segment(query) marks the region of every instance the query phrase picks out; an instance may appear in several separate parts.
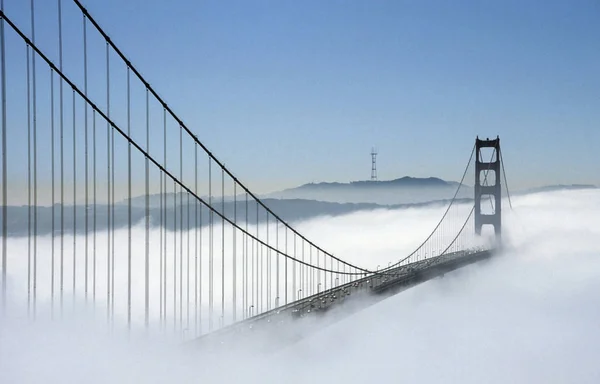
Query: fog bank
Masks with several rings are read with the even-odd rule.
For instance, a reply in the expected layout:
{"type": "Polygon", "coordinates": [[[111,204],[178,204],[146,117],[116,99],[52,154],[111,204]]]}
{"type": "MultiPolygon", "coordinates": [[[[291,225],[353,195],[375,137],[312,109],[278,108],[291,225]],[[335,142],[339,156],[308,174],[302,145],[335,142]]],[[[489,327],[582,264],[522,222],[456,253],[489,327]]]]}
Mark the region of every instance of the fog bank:
{"type": "MultiPolygon", "coordinates": [[[[515,213],[506,213],[504,224],[505,237],[510,246],[505,253],[488,262],[468,267],[399,294],[314,333],[296,344],[270,355],[251,354],[252,346],[247,345],[226,354],[211,354],[201,350],[194,352],[160,341],[107,333],[83,318],[67,322],[40,322],[33,324],[9,315],[0,326],[0,383],[51,382],[125,383],[130,382],[229,382],[258,383],[350,382],[373,381],[439,383],[533,383],[600,383],[600,342],[598,293],[600,289],[600,192],[590,190],[557,192],[522,196],[514,200],[515,213]]],[[[303,223],[300,229],[325,247],[343,256],[348,249],[352,258],[377,263],[414,246],[434,221],[434,211],[403,211],[395,217],[393,211],[375,211],[303,223]]]]}

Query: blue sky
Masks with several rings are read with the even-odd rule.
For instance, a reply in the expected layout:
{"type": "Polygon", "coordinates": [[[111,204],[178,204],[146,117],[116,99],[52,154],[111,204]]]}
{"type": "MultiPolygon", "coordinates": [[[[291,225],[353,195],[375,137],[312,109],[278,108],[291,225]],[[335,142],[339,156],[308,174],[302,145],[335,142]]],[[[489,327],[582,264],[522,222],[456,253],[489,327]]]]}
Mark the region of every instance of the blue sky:
{"type": "MultiPolygon", "coordinates": [[[[501,137],[510,184],[514,188],[560,183],[600,183],[600,22],[600,4],[596,1],[451,1],[181,1],[103,0],[83,3],[151,84],[207,146],[249,186],[263,192],[313,181],[350,181],[370,178],[370,147],[377,146],[379,179],[390,179],[407,175],[459,179],[476,135],[501,137]]],[[[16,19],[27,20],[27,11],[12,3],[16,19]]]]}

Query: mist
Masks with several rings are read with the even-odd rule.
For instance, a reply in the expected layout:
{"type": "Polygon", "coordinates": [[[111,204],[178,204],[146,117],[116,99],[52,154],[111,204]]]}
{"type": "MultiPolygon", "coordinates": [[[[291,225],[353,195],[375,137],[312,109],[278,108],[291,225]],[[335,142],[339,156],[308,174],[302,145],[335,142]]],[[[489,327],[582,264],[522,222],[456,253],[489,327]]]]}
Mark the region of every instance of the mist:
{"type": "MultiPolygon", "coordinates": [[[[180,346],[180,340],[137,334],[129,335],[118,329],[108,332],[102,321],[77,299],[71,313],[60,321],[42,317],[35,322],[28,321],[23,311],[6,312],[0,322],[0,382],[15,383],[45,382],[56,383],[85,381],[89,383],[164,382],[356,382],[367,380],[398,382],[527,383],[600,382],[599,309],[596,293],[600,291],[600,191],[586,190],[534,194],[517,197],[513,202],[514,212],[505,203],[504,233],[508,249],[490,261],[470,266],[418,286],[323,327],[322,320],[312,319],[301,326],[312,328],[299,343],[268,354],[257,353],[253,345],[243,345],[225,353],[214,353],[199,346],[180,346]]],[[[366,211],[332,218],[324,217],[300,223],[298,227],[302,233],[337,256],[372,268],[397,259],[416,247],[444,212],[442,206],[418,209],[366,211]]],[[[11,276],[10,284],[17,284],[26,266],[26,258],[10,259],[11,266],[19,266],[11,276]]],[[[14,307],[23,305],[22,290],[14,289],[10,298],[14,307]]],[[[9,247],[25,246],[10,238],[9,247]]]]}

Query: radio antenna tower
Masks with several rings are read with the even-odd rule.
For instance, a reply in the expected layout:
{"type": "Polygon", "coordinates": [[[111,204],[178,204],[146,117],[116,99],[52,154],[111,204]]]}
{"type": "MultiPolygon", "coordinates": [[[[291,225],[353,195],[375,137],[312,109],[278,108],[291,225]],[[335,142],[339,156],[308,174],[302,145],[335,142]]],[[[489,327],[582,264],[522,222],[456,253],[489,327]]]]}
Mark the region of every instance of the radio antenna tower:
{"type": "Polygon", "coordinates": [[[375,148],[372,148],[371,154],[372,160],[371,179],[371,181],[377,181],[377,173],[376,162],[377,152],[375,148]]]}

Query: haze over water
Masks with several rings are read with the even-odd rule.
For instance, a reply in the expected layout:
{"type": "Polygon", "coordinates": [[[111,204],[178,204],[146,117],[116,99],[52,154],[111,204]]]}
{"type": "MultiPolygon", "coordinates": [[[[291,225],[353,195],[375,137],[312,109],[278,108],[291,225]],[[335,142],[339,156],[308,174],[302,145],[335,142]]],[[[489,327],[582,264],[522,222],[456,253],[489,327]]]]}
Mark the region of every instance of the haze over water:
{"type": "MultiPolygon", "coordinates": [[[[594,190],[532,194],[515,198],[512,214],[505,205],[504,234],[509,246],[505,253],[489,261],[468,267],[408,290],[309,335],[297,344],[267,355],[252,352],[252,346],[246,345],[225,354],[211,354],[201,349],[193,353],[163,340],[128,338],[119,332],[111,335],[91,319],[82,317],[63,321],[30,323],[9,313],[0,326],[0,370],[3,383],[43,382],[47,383],[86,382],[90,383],[163,382],[356,382],[364,380],[436,383],[442,382],[481,383],[563,383],[567,382],[594,383],[600,381],[600,334],[597,326],[600,316],[597,297],[600,287],[600,235],[600,191],[594,190]]],[[[386,260],[411,248],[418,239],[439,216],[439,208],[391,211],[383,210],[359,212],[341,217],[314,219],[299,226],[309,237],[341,256],[350,249],[361,250],[350,257],[386,260]]]]}

